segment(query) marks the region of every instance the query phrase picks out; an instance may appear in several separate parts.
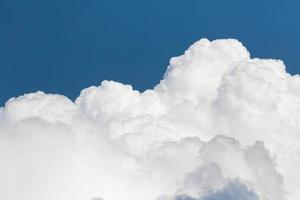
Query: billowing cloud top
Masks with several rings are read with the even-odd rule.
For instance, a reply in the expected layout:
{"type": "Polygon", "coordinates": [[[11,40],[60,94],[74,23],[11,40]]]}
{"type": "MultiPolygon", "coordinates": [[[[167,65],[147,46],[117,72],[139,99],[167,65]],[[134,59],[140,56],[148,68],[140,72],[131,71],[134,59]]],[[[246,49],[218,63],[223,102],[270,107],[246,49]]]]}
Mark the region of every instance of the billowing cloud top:
{"type": "Polygon", "coordinates": [[[300,200],[300,176],[298,171],[300,167],[300,76],[286,73],[284,64],[281,60],[251,59],[249,53],[241,43],[233,39],[209,41],[205,38],[195,43],[181,56],[172,59],[164,77],[156,87],[142,92],[133,90],[131,86],[111,81],[103,81],[100,86],[84,89],[74,103],[65,96],[38,92],[10,99],[0,111],[0,199],[13,200],[178,200],[300,200]]]}

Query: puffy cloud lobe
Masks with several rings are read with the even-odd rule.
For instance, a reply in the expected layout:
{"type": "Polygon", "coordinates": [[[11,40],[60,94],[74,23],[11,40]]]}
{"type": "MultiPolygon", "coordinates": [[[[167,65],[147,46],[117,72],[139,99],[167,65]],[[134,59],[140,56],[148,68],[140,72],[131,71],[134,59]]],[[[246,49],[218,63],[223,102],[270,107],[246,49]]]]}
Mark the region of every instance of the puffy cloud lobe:
{"type": "Polygon", "coordinates": [[[92,86],[83,90],[74,103],[65,96],[38,92],[10,99],[0,111],[0,198],[10,200],[20,199],[31,200],[75,200],[92,199],[115,200],[123,199],[134,200],[184,200],[221,200],[225,199],[266,200],[298,200],[300,194],[297,188],[300,183],[300,178],[297,174],[300,167],[299,152],[300,79],[298,75],[292,76],[285,72],[285,65],[280,60],[251,59],[249,53],[241,43],[234,39],[212,41],[203,38],[190,47],[183,55],[172,59],[164,77],[158,85],[141,93],[130,86],[112,81],[103,81],[99,87],[92,86]]]}
{"type": "Polygon", "coordinates": [[[36,92],[38,93],[27,94],[23,96],[17,98],[13,98],[6,102],[5,107],[5,116],[8,121],[12,122],[16,122],[28,119],[32,119],[34,118],[44,120],[48,122],[55,123],[55,122],[68,123],[71,119],[72,115],[76,115],[76,106],[69,99],[64,96],[58,95],[46,94],[42,92],[36,92]]]}
{"type": "Polygon", "coordinates": [[[186,51],[184,55],[178,57],[172,58],[164,79],[161,82],[156,88],[158,90],[164,90],[169,94],[189,100],[199,104],[203,100],[207,100],[211,101],[216,95],[216,89],[220,84],[221,79],[225,73],[233,67],[235,63],[245,59],[249,59],[249,54],[245,47],[242,46],[242,44],[235,40],[230,39],[226,40],[219,40],[216,42],[211,42],[206,39],[202,39],[195,43],[186,51]]]}
{"type": "MultiPolygon", "coordinates": [[[[187,174],[183,180],[181,188],[176,192],[177,194],[176,200],[187,197],[193,199],[214,199],[222,194],[227,198],[229,194],[226,193],[230,191],[230,195],[236,192],[227,189],[233,188],[234,190],[241,189],[241,191],[236,193],[236,197],[231,199],[247,199],[249,194],[245,191],[249,190],[255,197],[258,195],[262,199],[284,199],[284,195],[281,188],[283,179],[279,173],[275,170],[273,162],[268,153],[261,142],[258,142],[247,148],[243,149],[239,143],[232,138],[229,138],[225,136],[218,136],[206,143],[203,143],[201,147],[198,151],[197,162],[194,166],[198,166],[192,172],[187,174]],[[242,185],[239,180],[243,181],[242,185]],[[225,194],[223,190],[227,191],[225,194]]],[[[250,194],[251,198],[254,196],[250,194]]]]}

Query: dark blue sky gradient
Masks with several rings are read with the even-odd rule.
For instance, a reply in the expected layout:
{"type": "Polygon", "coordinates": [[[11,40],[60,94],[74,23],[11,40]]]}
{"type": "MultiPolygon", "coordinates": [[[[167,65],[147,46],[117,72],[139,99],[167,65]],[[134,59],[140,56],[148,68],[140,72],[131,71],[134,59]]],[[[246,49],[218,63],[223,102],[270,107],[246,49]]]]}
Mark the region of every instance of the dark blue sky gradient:
{"type": "Polygon", "coordinates": [[[72,99],[78,95],[81,89],[93,85],[98,85],[103,79],[107,79],[132,84],[135,89],[143,90],[154,86],[162,77],[170,57],[181,54],[189,45],[203,37],[211,39],[222,38],[236,38],[242,41],[254,57],[283,59],[290,73],[300,73],[300,1],[278,0],[255,0],[249,1],[239,0],[127,0],[25,0],[0,0],[0,67],[1,71],[0,86],[0,106],[9,98],[29,92],[40,90],[52,93],[58,93],[66,95],[72,99]]]}

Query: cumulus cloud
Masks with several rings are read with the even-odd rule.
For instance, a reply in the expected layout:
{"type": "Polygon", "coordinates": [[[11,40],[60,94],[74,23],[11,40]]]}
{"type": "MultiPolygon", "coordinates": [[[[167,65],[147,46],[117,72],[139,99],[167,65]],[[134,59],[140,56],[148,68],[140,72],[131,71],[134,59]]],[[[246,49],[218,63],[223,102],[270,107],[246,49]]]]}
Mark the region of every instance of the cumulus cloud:
{"type": "Polygon", "coordinates": [[[239,41],[233,39],[209,41],[205,38],[195,43],[182,55],[171,59],[163,79],[152,89],[141,92],[134,90],[132,86],[112,81],[103,81],[100,86],[93,86],[82,90],[80,95],[74,102],[62,95],[37,92],[10,99],[0,110],[0,198],[8,200],[89,200],[93,199],[114,200],[283,200],[298,200],[300,196],[299,188],[300,180],[298,173],[300,166],[300,133],[300,76],[288,74],[282,61],[278,60],[251,58],[249,52],[239,41]]]}
{"type": "MultiPolygon", "coordinates": [[[[221,190],[214,193],[212,193],[201,199],[206,200],[258,200],[258,198],[256,194],[252,191],[250,191],[242,184],[237,181],[232,181],[234,182],[231,182],[227,185],[221,190]]],[[[179,196],[175,198],[177,199],[175,200],[198,200],[195,198],[193,198],[189,196],[179,196]]]]}

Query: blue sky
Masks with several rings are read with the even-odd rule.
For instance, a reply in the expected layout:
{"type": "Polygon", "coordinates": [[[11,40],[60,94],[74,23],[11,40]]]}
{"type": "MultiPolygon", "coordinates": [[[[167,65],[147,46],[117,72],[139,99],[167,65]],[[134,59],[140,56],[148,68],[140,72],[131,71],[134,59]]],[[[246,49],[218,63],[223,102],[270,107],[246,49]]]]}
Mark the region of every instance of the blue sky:
{"type": "Polygon", "coordinates": [[[153,0],[149,1],[133,0],[129,1],[119,0],[26,0],[0,0],[0,67],[1,71],[0,88],[0,106],[9,98],[29,92],[40,90],[47,92],[64,94],[71,98],[75,98],[83,88],[93,85],[98,85],[102,80],[107,79],[132,84],[135,89],[143,90],[154,86],[162,77],[168,64],[169,58],[180,54],[192,43],[203,37],[211,39],[222,38],[236,38],[243,42],[254,57],[283,59],[289,72],[293,74],[300,73],[300,17],[299,13],[300,2],[295,0],[275,0],[271,1],[257,0],[248,1],[238,0],[153,0]]]}

